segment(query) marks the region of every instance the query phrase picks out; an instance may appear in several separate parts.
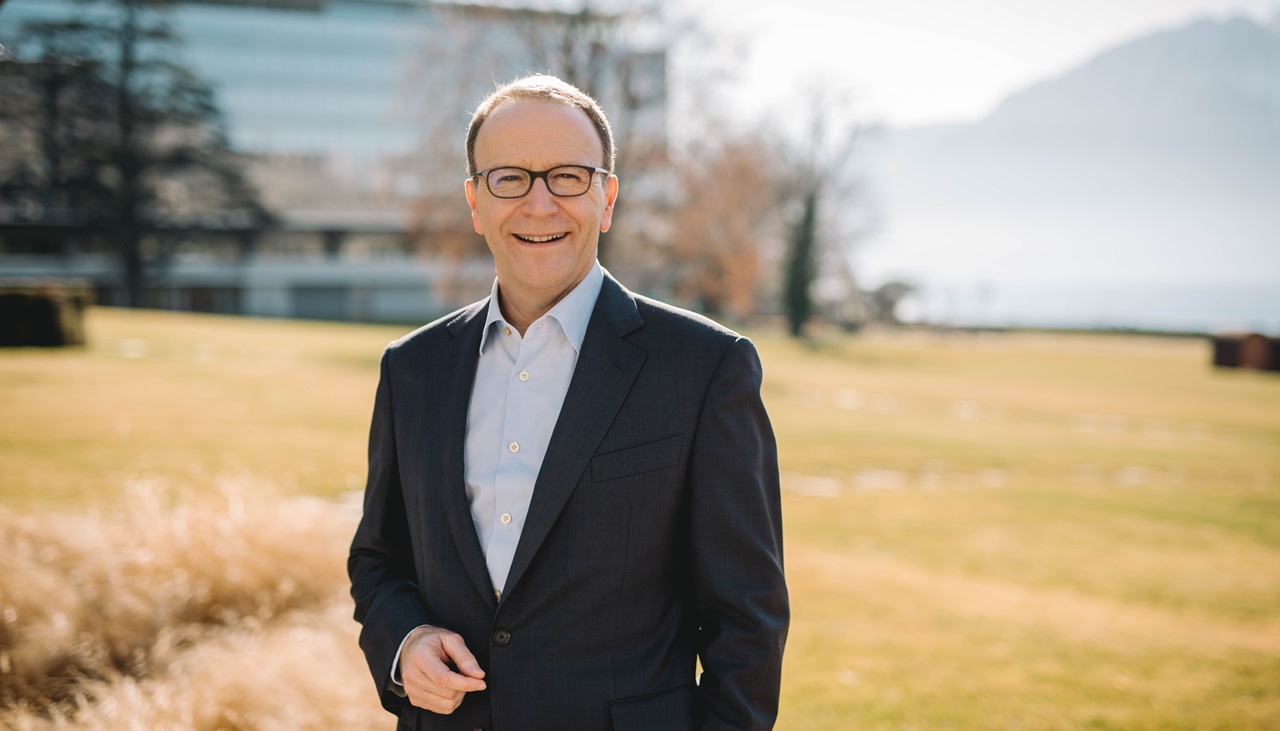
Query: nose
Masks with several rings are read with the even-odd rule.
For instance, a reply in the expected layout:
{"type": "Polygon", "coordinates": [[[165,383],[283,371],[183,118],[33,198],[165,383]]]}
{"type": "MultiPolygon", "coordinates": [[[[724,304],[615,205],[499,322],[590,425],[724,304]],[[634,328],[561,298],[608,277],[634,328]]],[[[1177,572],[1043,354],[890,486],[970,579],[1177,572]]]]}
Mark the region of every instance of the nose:
{"type": "Polygon", "coordinates": [[[533,181],[532,187],[523,200],[523,208],[529,214],[545,214],[554,213],[557,209],[555,198],[549,191],[545,179],[540,178],[533,181]]]}

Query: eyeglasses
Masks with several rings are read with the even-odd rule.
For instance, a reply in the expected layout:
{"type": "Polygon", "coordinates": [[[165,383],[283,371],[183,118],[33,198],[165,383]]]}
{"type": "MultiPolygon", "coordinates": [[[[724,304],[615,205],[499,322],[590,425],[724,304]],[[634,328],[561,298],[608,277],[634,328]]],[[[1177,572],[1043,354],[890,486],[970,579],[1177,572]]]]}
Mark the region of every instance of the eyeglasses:
{"type": "Polygon", "coordinates": [[[472,177],[483,178],[490,193],[498,198],[509,199],[520,198],[529,193],[536,179],[542,178],[551,194],[560,197],[574,197],[584,195],[590,189],[595,173],[608,175],[609,171],[601,168],[577,165],[561,165],[547,170],[533,171],[518,167],[499,167],[477,172],[472,177]]]}

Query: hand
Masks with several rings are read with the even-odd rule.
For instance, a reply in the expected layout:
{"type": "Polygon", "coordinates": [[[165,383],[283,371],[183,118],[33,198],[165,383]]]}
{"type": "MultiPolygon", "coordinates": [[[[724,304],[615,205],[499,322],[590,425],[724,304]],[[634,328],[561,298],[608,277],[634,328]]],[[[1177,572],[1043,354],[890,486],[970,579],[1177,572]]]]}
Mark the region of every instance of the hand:
{"type": "Polygon", "coordinates": [[[459,706],[467,692],[484,690],[486,686],[482,679],[485,674],[460,635],[439,627],[425,626],[414,630],[406,642],[400,661],[401,678],[407,695],[412,705],[441,714],[450,714],[459,706]]]}

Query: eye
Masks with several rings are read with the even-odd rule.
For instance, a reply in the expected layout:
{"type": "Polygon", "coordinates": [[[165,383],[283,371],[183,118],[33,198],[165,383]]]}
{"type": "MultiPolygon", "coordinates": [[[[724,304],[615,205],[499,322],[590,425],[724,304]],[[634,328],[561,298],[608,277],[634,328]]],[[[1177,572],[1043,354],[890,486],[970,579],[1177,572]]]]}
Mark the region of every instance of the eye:
{"type": "Polygon", "coordinates": [[[523,182],[525,176],[522,172],[514,170],[504,170],[502,171],[496,171],[490,175],[490,180],[492,184],[499,185],[506,185],[523,182]]]}
{"type": "Polygon", "coordinates": [[[581,183],[587,180],[589,176],[586,170],[575,168],[559,168],[552,173],[558,179],[568,182],[581,183]]]}

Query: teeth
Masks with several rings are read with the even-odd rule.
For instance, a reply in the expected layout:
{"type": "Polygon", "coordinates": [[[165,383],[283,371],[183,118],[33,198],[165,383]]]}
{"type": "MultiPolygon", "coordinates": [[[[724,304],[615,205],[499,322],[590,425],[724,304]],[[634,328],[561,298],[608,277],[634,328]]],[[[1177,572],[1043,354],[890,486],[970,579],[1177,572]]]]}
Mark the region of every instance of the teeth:
{"type": "Polygon", "coordinates": [[[527,241],[535,243],[541,243],[548,242],[560,238],[565,235],[563,234],[559,234],[544,236],[534,236],[516,235],[520,238],[527,241]]]}

